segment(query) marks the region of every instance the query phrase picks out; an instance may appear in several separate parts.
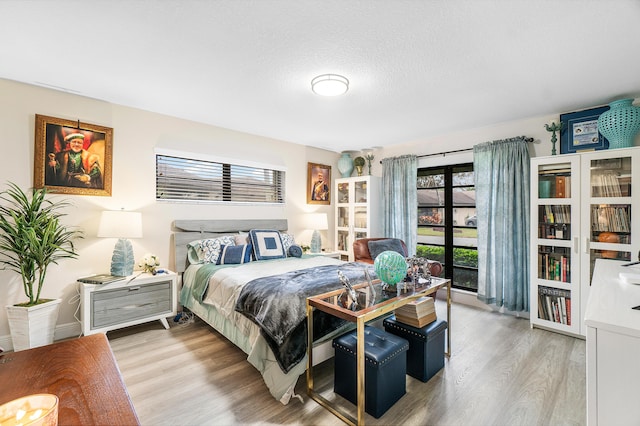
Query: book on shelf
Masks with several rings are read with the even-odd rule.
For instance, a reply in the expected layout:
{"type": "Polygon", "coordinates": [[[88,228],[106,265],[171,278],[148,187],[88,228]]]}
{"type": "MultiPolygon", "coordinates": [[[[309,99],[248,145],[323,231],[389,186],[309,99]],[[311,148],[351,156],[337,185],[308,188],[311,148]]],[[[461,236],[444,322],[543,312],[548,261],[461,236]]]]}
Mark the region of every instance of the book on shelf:
{"type": "Polygon", "coordinates": [[[608,205],[604,206],[596,205],[591,206],[591,225],[593,231],[606,232],[630,232],[630,222],[629,205],[608,205]]]}
{"type": "Polygon", "coordinates": [[[556,189],[555,196],[557,198],[563,198],[567,197],[566,184],[567,179],[569,179],[569,177],[563,176],[556,176],[555,183],[555,191],[556,189]]]}
{"type": "Polygon", "coordinates": [[[90,284],[107,284],[127,278],[126,276],[116,276],[109,274],[104,274],[94,275],[86,277],[79,278],[77,281],[90,284]]]}
{"type": "MultiPolygon", "coordinates": [[[[591,177],[592,197],[618,197],[623,196],[623,190],[621,187],[619,179],[619,174],[611,170],[607,170],[605,171],[592,173],[591,177]]],[[[629,190],[625,187],[625,193],[629,190]]]]}
{"type": "Polygon", "coordinates": [[[570,257],[562,252],[546,252],[543,245],[538,254],[538,277],[542,279],[565,282],[570,282],[570,257]]]}
{"type": "Polygon", "coordinates": [[[538,317],[541,319],[553,322],[567,325],[571,325],[571,292],[568,290],[559,289],[547,287],[540,287],[538,290],[538,317]]]}

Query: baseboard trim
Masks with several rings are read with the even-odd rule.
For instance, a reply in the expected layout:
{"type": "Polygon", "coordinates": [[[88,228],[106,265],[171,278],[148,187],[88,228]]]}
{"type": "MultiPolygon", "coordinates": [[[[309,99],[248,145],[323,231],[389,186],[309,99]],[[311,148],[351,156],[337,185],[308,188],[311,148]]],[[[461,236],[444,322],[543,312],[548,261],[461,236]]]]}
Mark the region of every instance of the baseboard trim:
{"type": "MultiPolygon", "coordinates": [[[[499,308],[494,305],[488,305],[478,300],[476,293],[459,289],[451,289],[451,298],[453,303],[458,303],[490,311],[511,315],[517,317],[528,319],[530,319],[529,312],[516,312],[507,310],[503,307],[499,308]]],[[[446,300],[446,290],[445,289],[438,291],[437,296],[438,300],[446,300]]]]}
{"type": "MultiPolygon", "coordinates": [[[[57,325],[55,330],[54,339],[56,341],[77,337],[81,336],[81,325],[77,322],[70,323],[57,325]]],[[[13,350],[13,343],[10,335],[6,335],[4,336],[0,336],[0,346],[6,351],[13,350]]]]}

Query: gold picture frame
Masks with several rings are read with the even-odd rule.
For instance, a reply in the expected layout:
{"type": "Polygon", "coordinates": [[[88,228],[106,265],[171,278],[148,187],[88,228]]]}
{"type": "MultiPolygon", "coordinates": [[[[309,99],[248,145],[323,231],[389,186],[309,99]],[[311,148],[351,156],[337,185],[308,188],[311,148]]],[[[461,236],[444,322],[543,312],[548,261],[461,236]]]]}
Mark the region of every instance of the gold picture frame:
{"type": "Polygon", "coordinates": [[[36,114],[35,119],[34,180],[34,188],[45,188],[52,193],[83,195],[111,196],[113,128],[36,114]]]}
{"type": "Polygon", "coordinates": [[[307,204],[317,204],[330,205],[331,201],[331,166],[313,163],[308,163],[307,192],[307,204]]]}

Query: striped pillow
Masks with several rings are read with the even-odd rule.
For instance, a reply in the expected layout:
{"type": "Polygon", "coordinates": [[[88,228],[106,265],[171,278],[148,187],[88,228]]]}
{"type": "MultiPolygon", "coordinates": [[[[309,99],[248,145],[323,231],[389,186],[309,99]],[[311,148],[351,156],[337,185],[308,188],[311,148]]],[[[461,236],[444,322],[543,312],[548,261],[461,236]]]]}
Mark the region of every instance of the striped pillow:
{"type": "Polygon", "coordinates": [[[252,246],[249,244],[245,245],[222,245],[220,255],[216,263],[217,265],[232,264],[240,264],[247,263],[251,261],[252,250],[252,246]]]}

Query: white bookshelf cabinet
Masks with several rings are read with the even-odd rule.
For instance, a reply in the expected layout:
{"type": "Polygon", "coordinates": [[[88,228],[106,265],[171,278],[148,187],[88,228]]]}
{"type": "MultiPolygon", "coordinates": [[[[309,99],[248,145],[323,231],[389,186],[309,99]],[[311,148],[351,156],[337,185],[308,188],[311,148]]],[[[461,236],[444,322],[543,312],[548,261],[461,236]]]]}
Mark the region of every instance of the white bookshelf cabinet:
{"type": "Polygon", "coordinates": [[[359,176],[354,177],[335,179],[335,197],[336,213],[335,232],[336,250],[343,259],[354,260],[353,250],[352,246],[354,241],[361,238],[380,237],[381,229],[380,194],[380,178],[372,176],[359,176]]]}
{"type": "Polygon", "coordinates": [[[531,243],[530,286],[531,325],[585,337],[584,317],[595,260],[599,258],[628,261],[636,258],[640,244],[637,237],[632,239],[632,229],[640,229],[640,217],[636,210],[640,207],[638,195],[640,188],[640,148],[627,148],[566,155],[531,158],[531,243]]]}

